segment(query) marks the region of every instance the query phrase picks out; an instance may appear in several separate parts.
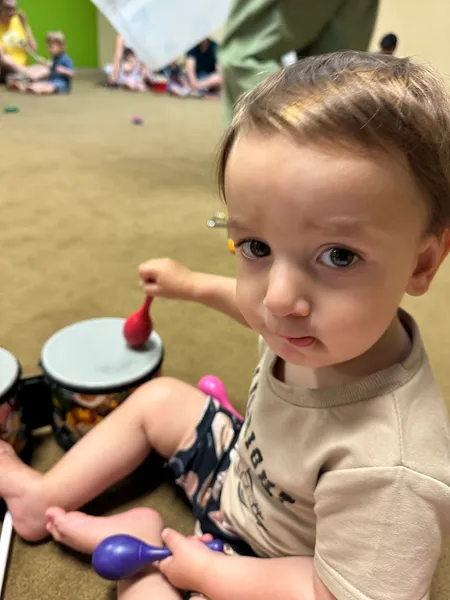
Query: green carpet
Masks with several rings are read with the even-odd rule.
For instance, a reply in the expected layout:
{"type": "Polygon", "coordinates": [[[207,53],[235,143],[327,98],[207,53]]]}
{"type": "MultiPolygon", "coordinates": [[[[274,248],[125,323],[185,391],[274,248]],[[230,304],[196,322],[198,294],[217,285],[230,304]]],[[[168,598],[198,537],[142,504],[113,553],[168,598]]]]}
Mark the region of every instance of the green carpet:
{"type": "MultiPolygon", "coordinates": [[[[221,133],[221,107],[218,101],[182,100],[150,95],[135,95],[101,88],[88,81],[77,81],[72,96],[44,98],[13,96],[0,90],[0,106],[15,103],[21,107],[18,114],[0,115],[0,211],[2,230],[0,237],[0,344],[18,356],[26,374],[36,373],[40,350],[47,337],[63,326],[87,318],[103,316],[125,316],[138,308],[143,297],[137,284],[136,266],[148,257],[168,256],[182,261],[194,269],[232,275],[234,258],[228,251],[225,231],[206,228],[206,221],[220,206],[214,190],[213,156],[221,133]],[[134,114],[145,119],[142,127],[130,124],[134,114]]],[[[156,328],[167,346],[164,372],[195,384],[205,373],[215,373],[226,381],[232,401],[242,410],[257,354],[255,334],[221,316],[199,306],[160,300],[154,303],[152,314],[156,328]]],[[[87,561],[51,542],[30,546],[15,538],[4,600],[64,599],[69,600],[113,600],[115,589],[93,574],[87,561]]],[[[190,533],[193,521],[180,496],[167,482],[152,490],[161,477],[146,469],[90,507],[94,513],[114,512],[138,505],[152,506],[161,511],[168,525],[190,533]]],[[[431,292],[426,298],[406,303],[421,323],[435,369],[446,396],[450,398],[448,297],[450,293],[450,262],[442,270],[431,292]]],[[[50,436],[39,438],[33,464],[43,472],[62,454],[50,436]]],[[[433,600],[447,600],[450,596],[450,546],[446,549],[434,586],[433,600]]]]}

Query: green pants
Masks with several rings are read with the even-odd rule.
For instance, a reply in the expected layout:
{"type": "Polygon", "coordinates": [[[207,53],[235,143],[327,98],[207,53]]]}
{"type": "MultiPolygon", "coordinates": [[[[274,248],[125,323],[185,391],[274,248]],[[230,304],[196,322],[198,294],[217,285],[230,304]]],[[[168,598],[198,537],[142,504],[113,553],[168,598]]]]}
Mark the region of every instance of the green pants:
{"type": "Polygon", "coordinates": [[[224,90],[225,108],[227,123],[231,121],[234,104],[240,95],[254,87],[263,79],[280,68],[280,60],[282,55],[294,49],[301,56],[320,54],[343,49],[366,50],[368,46],[376,19],[379,0],[234,0],[229,18],[225,28],[224,37],[219,57],[224,72],[224,90]]]}

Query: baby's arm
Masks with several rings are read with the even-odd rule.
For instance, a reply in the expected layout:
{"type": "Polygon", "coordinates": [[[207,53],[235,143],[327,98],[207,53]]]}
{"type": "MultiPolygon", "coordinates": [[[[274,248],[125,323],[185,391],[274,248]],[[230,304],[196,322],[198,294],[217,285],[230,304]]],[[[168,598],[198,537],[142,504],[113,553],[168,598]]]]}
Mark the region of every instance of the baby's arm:
{"type": "Polygon", "coordinates": [[[162,533],[163,540],[172,553],[172,557],[160,563],[160,569],[175,588],[193,590],[204,595],[210,600],[270,600],[274,599],[291,600],[336,600],[321,581],[316,571],[313,557],[261,558],[230,556],[209,550],[197,540],[188,539],[177,532],[165,529],[162,533]]]}
{"type": "Polygon", "coordinates": [[[232,277],[228,277],[198,272],[192,273],[192,283],[191,290],[192,300],[219,311],[232,318],[242,324],[248,326],[237,306],[236,301],[236,279],[232,277]]]}
{"type": "Polygon", "coordinates": [[[336,600],[322,582],[317,574],[312,558],[304,557],[272,558],[268,559],[233,556],[215,555],[211,562],[210,568],[206,570],[202,579],[200,592],[207,596],[211,600],[260,600],[278,598],[285,600],[336,600]]]}
{"type": "Polygon", "coordinates": [[[61,64],[56,67],[56,71],[60,74],[65,76],[71,78],[74,76],[75,70],[74,70],[72,61],[70,59],[66,59],[66,61],[62,64],[61,64]]]}
{"type": "Polygon", "coordinates": [[[247,325],[236,304],[236,282],[234,278],[192,271],[183,265],[169,259],[155,259],[146,262],[138,268],[144,290],[148,295],[196,302],[221,312],[242,324],[247,325]]]}
{"type": "Polygon", "coordinates": [[[69,68],[61,65],[59,65],[56,69],[56,71],[60,74],[64,75],[68,77],[73,77],[74,73],[74,69],[69,68]]]}

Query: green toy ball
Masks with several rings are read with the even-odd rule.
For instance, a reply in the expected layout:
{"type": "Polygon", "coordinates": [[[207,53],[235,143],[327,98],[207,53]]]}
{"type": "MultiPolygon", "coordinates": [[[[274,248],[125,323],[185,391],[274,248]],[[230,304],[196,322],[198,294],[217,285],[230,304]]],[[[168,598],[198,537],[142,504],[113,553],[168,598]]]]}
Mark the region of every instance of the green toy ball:
{"type": "Polygon", "coordinates": [[[20,107],[11,105],[9,106],[5,106],[3,110],[4,113],[18,113],[20,109],[18,108],[20,107]]]}

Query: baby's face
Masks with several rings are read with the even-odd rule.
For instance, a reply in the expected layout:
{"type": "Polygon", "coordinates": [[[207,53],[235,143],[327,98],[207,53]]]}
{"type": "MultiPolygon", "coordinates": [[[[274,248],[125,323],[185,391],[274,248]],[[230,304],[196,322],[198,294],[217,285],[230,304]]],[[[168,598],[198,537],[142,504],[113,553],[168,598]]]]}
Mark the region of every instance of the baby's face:
{"type": "Polygon", "coordinates": [[[62,49],[61,45],[57,42],[52,41],[47,44],[48,50],[50,56],[57,56],[62,53],[62,49]]]}
{"type": "Polygon", "coordinates": [[[131,54],[130,54],[122,64],[122,70],[126,73],[131,73],[135,68],[137,64],[137,60],[135,56],[131,54]]]}
{"type": "Polygon", "coordinates": [[[423,235],[426,219],[426,206],[420,190],[400,157],[352,152],[341,148],[321,145],[301,145],[280,134],[261,134],[254,132],[239,138],[231,152],[226,170],[225,189],[229,220],[229,232],[236,245],[237,267],[237,300],[239,308],[251,327],[260,333],[274,352],[289,363],[315,368],[340,364],[358,357],[374,346],[391,324],[404,292],[423,293],[415,278],[420,254],[430,239],[423,235]]]}

